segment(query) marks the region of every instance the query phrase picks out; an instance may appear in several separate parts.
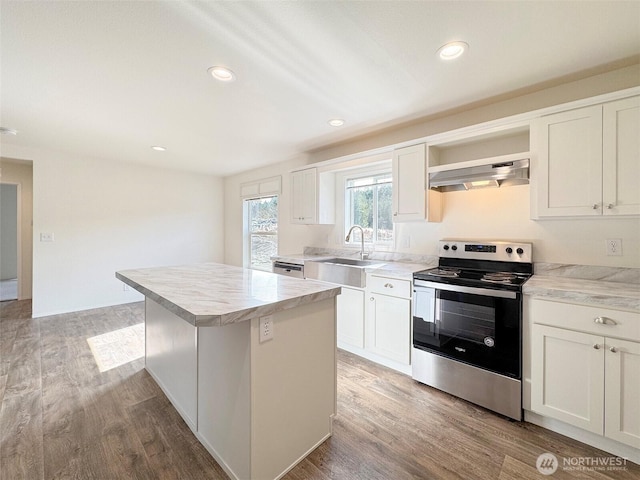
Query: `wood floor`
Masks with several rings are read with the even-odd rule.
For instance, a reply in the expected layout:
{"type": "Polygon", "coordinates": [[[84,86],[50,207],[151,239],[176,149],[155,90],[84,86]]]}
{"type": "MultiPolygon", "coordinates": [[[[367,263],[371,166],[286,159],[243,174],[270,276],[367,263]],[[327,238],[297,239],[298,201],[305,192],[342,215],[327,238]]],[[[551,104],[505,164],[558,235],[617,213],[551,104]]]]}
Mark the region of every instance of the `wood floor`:
{"type": "MultiPolygon", "coordinates": [[[[142,358],[100,373],[86,338],[143,322],[143,304],[132,304],[31,320],[29,301],[0,302],[0,480],[77,479],[81,480],[140,479],[227,479],[223,471],[203,448],[144,369],[142,358]]],[[[528,423],[513,422],[416,382],[410,378],[341,351],[338,364],[338,414],[334,422],[334,435],[286,475],[285,479],[388,480],[417,479],[542,479],[535,466],[538,455],[549,451],[559,457],[610,457],[605,453],[528,423]]],[[[613,472],[559,470],[549,478],[640,479],[640,467],[627,462],[626,470],[613,472]]]]}

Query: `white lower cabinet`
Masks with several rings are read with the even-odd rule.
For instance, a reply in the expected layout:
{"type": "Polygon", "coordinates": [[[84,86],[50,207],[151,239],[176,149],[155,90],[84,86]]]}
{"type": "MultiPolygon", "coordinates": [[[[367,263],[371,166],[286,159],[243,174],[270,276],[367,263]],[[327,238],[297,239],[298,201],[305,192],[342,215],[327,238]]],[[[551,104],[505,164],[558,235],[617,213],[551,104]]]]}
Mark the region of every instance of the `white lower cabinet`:
{"type": "Polygon", "coordinates": [[[366,348],[377,354],[405,365],[410,365],[411,329],[411,318],[410,281],[372,275],[368,278],[368,295],[366,319],[366,348]]]}
{"type": "Polygon", "coordinates": [[[605,436],[640,449],[640,343],[614,339],[605,339],[605,432],[605,436]]]}
{"type": "Polygon", "coordinates": [[[342,293],[337,298],[337,338],[340,343],[362,348],[364,347],[364,332],[365,310],[364,305],[365,293],[363,289],[359,289],[346,287],[342,287],[342,293]]]}
{"type": "Polygon", "coordinates": [[[342,294],[337,297],[337,337],[338,347],[370,360],[406,374],[411,374],[411,307],[412,281],[403,279],[368,274],[365,289],[342,286],[342,294]]]}
{"type": "Polygon", "coordinates": [[[547,417],[556,419],[636,448],[640,448],[640,342],[621,339],[606,334],[627,336],[636,341],[640,320],[638,314],[533,299],[530,303],[530,312],[533,318],[531,345],[531,407],[533,411],[547,417]],[[535,322],[557,323],[558,327],[535,322]]]}
{"type": "Polygon", "coordinates": [[[531,371],[532,391],[531,405],[534,411],[543,415],[558,419],[592,432],[602,434],[604,413],[604,342],[602,337],[543,325],[533,325],[532,372],[531,371]]]}

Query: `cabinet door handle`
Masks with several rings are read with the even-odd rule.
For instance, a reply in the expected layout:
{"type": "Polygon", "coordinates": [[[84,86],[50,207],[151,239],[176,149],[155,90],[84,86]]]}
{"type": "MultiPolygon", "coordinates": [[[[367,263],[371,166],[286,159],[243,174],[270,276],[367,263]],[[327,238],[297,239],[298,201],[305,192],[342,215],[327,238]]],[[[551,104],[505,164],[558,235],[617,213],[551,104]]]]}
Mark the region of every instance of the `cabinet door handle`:
{"type": "Polygon", "coordinates": [[[614,205],[610,203],[608,204],[607,204],[606,208],[609,209],[613,209],[614,205]]]}
{"type": "Polygon", "coordinates": [[[599,206],[596,202],[595,204],[593,204],[592,208],[593,210],[597,210],[599,206]]]}
{"type": "Polygon", "coordinates": [[[374,297],[370,297],[370,301],[374,301],[374,297]]]}
{"type": "Polygon", "coordinates": [[[593,347],[594,349],[598,350],[600,349],[600,345],[598,344],[594,344],[593,347]]]}
{"type": "Polygon", "coordinates": [[[613,346],[609,349],[612,353],[616,353],[617,352],[617,348],[613,346]]]}
{"type": "Polygon", "coordinates": [[[594,319],[594,323],[604,325],[617,325],[616,321],[610,318],[601,316],[599,316],[594,319]]]}

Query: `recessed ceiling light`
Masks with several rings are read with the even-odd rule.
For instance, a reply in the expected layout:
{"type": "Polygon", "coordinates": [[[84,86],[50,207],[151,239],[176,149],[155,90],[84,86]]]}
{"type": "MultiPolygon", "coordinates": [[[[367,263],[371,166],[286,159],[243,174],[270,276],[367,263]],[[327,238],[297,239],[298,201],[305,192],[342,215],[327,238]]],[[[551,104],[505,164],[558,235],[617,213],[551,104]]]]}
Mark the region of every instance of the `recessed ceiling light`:
{"type": "Polygon", "coordinates": [[[463,54],[468,48],[468,44],[464,42],[460,41],[454,41],[446,44],[440,47],[437,52],[438,52],[440,58],[445,60],[449,60],[457,58],[463,54]]]}
{"type": "Polygon", "coordinates": [[[5,135],[17,135],[17,130],[4,127],[0,127],[0,134],[5,135]]]}
{"type": "Polygon", "coordinates": [[[329,125],[333,126],[334,127],[339,127],[344,125],[345,124],[345,120],[338,118],[334,118],[336,119],[331,119],[328,121],[329,125]]]}
{"type": "Polygon", "coordinates": [[[236,77],[235,73],[231,70],[225,67],[221,66],[213,66],[208,69],[208,72],[216,79],[225,82],[230,82],[235,81],[236,77]]]}
{"type": "Polygon", "coordinates": [[[152,149],[156,151],[166,151],[166,148],[162,146],[153,145],[155,146],[151,146],[151,150],[152,149]]]}

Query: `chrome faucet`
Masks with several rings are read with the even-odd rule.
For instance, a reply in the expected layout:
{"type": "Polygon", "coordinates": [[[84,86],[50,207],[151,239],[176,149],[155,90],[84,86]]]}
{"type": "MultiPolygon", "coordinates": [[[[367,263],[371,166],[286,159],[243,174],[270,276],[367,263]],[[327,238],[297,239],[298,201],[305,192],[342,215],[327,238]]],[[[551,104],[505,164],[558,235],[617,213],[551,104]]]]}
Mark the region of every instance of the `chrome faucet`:
{"type": "Polygon", "coordinates": [[[346,236],[345,241],[348,242],[350,241],[350,237],[352,232],[355,228],[359,228],[361,235],[361,249],[360,254],[361,260],[365,260],[364,243],[364,232],[363,228],[359,225],[353,225],[349,230],[347,235],[346,236]]]}

